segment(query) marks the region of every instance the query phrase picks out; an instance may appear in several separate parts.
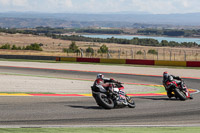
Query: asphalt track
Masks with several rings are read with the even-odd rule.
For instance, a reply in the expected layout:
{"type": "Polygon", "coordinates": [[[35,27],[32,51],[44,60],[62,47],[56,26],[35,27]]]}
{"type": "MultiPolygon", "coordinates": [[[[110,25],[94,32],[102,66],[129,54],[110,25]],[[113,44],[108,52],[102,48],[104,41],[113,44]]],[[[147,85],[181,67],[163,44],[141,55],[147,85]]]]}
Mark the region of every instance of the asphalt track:
{"type": "MultiPolygon", "coordinates": [[[[17,126],[21,127],[34,126],[70,126],[142,126],[200,126],[200,94],[198,93],[193,95],[195,99],[191,100],[181,101],[173,99],[169,100],[166,96],[148,97],[135,97],[136,108],[132,109],[127,107],[126,108],[107,110],[98,107],[92,97],[20,97],[0,96],[0,126],[17,126]]],[[[42,69],[23,68],[17,67],[5,67],[1,66],[0,69],[1,72],[10,73],[15,73],[48,76],[68,78],[72,78],[93,79],[97,72],[66,71],[64,70],[42,69]]],[[[107,77],[112,77],[118,79],[119,81],[133,83],[155,84],[159,85],[161,84],[162,78],[158,76],[150,76],[127,74],[123,74],[105,73],[104,75],[107,77]]],[[[187,78],[189,79],[184,79],[188,87],[195,89],[199,89],[199,79],[195,79],[187,78]]]]}

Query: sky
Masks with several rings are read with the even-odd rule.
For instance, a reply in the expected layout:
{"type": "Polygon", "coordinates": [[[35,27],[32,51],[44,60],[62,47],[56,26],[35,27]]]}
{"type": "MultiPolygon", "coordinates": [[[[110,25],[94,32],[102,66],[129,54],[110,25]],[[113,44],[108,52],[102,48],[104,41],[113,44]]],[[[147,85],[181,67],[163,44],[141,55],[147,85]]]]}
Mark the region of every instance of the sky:
{"type": "Polygon", "coordinates": [[[19,12],[33,12],[54,13],[117,13],[121,12],[128,13],[141,13],[160,14],[164,14],[185,13],[191,13],[200,12],[200,0],[0,0],[0,12],[10,12],[14,11],[19,12]]]}

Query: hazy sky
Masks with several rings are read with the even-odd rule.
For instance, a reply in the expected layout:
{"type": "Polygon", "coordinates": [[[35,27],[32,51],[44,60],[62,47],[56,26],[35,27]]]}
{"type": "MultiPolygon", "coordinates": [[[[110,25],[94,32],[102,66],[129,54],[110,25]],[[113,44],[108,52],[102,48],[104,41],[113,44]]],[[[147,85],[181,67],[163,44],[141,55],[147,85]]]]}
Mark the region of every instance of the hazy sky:
{"type": "Polygon", "coordinates": [[[141,12],[157,14],[183,13],[187,13],[200,12],[200,0],[0,0],[0,12],[17,11],[23,12],[30,11],[39,12],[58,13],[62,12],[63,13],[100,13],[121,12],[141,12]]]}

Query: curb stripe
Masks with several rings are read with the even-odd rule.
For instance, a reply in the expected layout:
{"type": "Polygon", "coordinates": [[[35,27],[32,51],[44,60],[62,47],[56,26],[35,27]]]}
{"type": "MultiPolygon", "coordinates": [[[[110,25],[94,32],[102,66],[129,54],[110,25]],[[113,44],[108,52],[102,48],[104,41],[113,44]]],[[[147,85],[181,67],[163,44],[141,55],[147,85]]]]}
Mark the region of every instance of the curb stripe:
{"type": "Polygon", "coordinates": [[[30,94],[20,93],[12,93],[14,94],[10,93],[0,93],[0,96],[32,96],[30,94]]]}
{"type": "Polygon", "coordinates": [[[76,94],[29,94],[32,96],[68,96],[79,97],[84,95],[76,94]]]}

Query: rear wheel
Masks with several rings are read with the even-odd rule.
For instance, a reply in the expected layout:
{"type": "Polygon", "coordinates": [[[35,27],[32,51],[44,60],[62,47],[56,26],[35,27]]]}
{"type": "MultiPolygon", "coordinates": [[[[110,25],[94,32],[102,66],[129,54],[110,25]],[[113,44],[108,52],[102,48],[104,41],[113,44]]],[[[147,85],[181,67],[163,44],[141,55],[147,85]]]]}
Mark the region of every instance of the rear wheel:
{"type": "Polygon", "coordinates": [[[187,99],[187,98],[184,92],[180,91],[181,90],[177,88],[175,89],[174,90],[176,97],[177,97],[181,100],[183,100],[183,101],[187,99]]]}
{"type": "Polygon", "coordinates": [[[104,108],[106,109],[110,109],[114,108],[114,104],[113,100],[106,95],[107,94],[102,93],[98,93],[96,97],[96,100],[98,104],[99,105],[104,108]]]}

